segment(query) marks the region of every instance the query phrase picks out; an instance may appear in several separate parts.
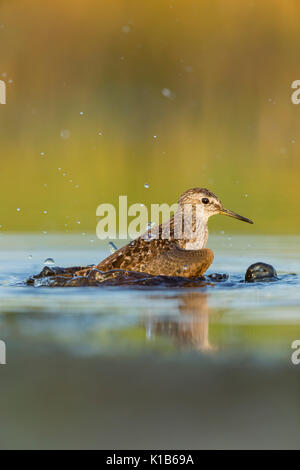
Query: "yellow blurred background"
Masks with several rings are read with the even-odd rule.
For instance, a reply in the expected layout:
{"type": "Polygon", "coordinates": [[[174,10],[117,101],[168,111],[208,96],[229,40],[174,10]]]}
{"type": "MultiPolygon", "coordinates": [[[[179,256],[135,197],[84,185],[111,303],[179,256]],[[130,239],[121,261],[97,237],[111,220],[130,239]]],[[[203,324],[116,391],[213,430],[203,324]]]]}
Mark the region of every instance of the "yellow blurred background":
{"type": "Polygon", "coordinates": [[[0,107],[1,170],[0,174],[1,232],[45,231],[94,232],[96,227],[96,207],[103,202],[117,203],[119,195],[127,194],[129,203],[174,203],[187,187],[206,186],[220,197],[225,206],[255,221],[254,227],[223,217],[214,217],[210,224],[211,230],[250,233],[295,233],[299,232],[300,107],[291,103],[291,83],[300,77],[300,48],[299,1],[266,0],[262,1],[220,0],[154,0],[148,3],[137,0],[54,0],[50,2],[2,0],[0,8],[0,78],[7,84],[7,104],[0,107]]]}

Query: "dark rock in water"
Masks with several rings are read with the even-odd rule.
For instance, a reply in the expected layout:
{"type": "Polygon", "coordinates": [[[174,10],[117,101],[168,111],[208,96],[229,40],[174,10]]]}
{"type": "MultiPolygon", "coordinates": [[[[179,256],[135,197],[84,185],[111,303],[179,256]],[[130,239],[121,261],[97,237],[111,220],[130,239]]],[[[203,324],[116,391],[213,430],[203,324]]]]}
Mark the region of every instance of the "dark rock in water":
{"type": "Polygon", "coordinates": [[[274,281],[278,280],[277,273],[273,266],[262,262],[259,262],[252,264],[247,270],[245,277],[245,282],[255,282],[270,281],[274,281]]]}

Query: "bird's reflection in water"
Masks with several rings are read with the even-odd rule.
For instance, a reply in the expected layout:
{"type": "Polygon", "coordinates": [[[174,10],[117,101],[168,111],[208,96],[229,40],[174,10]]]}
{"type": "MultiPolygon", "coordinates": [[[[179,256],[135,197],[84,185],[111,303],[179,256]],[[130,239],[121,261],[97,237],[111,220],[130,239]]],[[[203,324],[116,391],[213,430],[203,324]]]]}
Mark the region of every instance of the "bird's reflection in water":
{"type": "Polygon", "coordinates": [[[174,317],[152,317],[147,319],[146,324],[146,334],[148,339],[153,339],[163,335],[174,339],[176,345],[180,348],[196,350],[208,352],[212,352],[217,350],[216,346],[212,344],[209,338],[209,322],[212,315],[212,311],[208,306],[206,293],[192,292],[181,294],[175,297],[178,301],[178,306],[179,314],[174,317]]]}

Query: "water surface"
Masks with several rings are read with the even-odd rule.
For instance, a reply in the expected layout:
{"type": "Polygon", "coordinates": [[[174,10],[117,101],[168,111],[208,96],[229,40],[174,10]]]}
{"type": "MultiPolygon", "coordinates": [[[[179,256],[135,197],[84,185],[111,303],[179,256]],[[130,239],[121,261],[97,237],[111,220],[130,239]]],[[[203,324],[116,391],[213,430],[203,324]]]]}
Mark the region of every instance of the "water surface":
{"type": "Polygon", "coordinates": [[[0,408],[6,427],[0,434],[0,445],[6,449],[18,445],[25,448],[58,447],[186,447],[277,446],[279,442],[285,447],[296,446],[300,434],[298,394],[300,366],[291,365],[291,343],[300,337],[300,292],[299,287],[300,265],[299,237],[254,236],[250,237],[221,235],[210,237],[208,246],[215,251],[215,261],[208,272],[230,273],[228,281],[195,288],[128,287],[36,288],[23,285],[27,277],[40,271],[46,258],[52,257],[58,266],[87,265],[99,261],[110,253],[108,243],[90,242],[89,236],[2,235],[0,239],[0,338],[6,341],[8,363],[0,368],[1,379],[0,408]],[[278,270],[278,282],[244,284],[244,275],[248,266],[258,260],[271,264],[278,270]],[[234,415],[229,434],[225,424],[234,415]],[[86,434],[79,433],[78,426],[85,426],[86,434]]]}

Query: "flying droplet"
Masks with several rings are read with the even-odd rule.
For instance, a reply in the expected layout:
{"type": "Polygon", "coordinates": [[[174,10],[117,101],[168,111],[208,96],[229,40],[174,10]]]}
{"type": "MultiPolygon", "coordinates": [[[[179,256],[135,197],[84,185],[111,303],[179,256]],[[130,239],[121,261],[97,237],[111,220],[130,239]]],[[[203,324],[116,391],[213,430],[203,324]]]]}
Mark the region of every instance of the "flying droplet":
{"type": "Polygon", "coordinates": [[[156,139],[157,139],[158,136],[157,135],[153,135],[153,138],[156,139]]]}
{"type": "Polygon", "coordinates": [[[115,253],[118,249],[116,246],[113,242],[109,242],[110,249],[111,253],[115,253]]]}
{"type": "Polygon", "coordinates": [[[123,25],[121,29],[122,32],[124,33],[128,33],[132,30],[131,29],[129,25],[123,25]]]}
{"type": "Polygon", "coordinates": [[[34,257],[32,255],[28,255],[28,259],[30,260],[34,257]]]}
{"type": "Polygon", "coordinates": [[[17,208],[17,212],[20,212],[22,210],[19,208],[17,208]]]}
{"type": "Polygon", "coordinates": [[[43,213],[46,214],[49,212],[46,210],[44,210],[43,213]]]}
{"type": "Polygon", "coordinates": [[[162,95],[166,98],[170,99],[174,99],[176,95],[169,89],[167,88],[163,88],[161,91],[162,95]]]}
{"type": "Polygon", "coordinates": [[[75,188],[79,188],[79,185],[77,184],[76,183],[75,188]]]}
{"type": "Polygon", "coordinates": [[[82,116],[84,114],[83,110],[82,112],[81,110],[79,114],[82,116]]]}
{"type": "Polygon", "coordinates": [[[150,232],[152,231],[149,231],[146,236],[145,239],[145,241],[150,241],[154,239],[154,237],[152,233],[150,232]]]}
{"type": "Polygon", "coordinates": [[[145,183],[144,186],[147,190],[149,188],[149,184],[147,183],[145,183]]]}
{"type": "Polygon", "coordinates": [[[98,136],[102,136],[103,135],[102,132],[98,132],[98,136]]]}
{"type": "Polygon", "coordinates": [[[44,261],[44,265],[50,266],[48,265],[54,265],[55,263],[54,259],[52,258],[48,258],[44,261]]]}
{"type": "Polygon", "coordinates": [[[245,195],[245,198],[249,197],[248,196],[247,192],[245,195]]]}
{"type": "Polygon", "coordinates": [[[70,131],[66,129],[62,129],[60,133],[61,138],[65,140],[67,140],[70,136],[70,131]]]}
{"type": "Polygon", "coordinates": [[[41,156],[44,156],[45,154],[45,152],[41,152],[41,156]]]}
{"type": "Polygon", "coordinates": [[[77,224],[80,224],[82,222],[78,221],[77,220],[77,224]]]}

